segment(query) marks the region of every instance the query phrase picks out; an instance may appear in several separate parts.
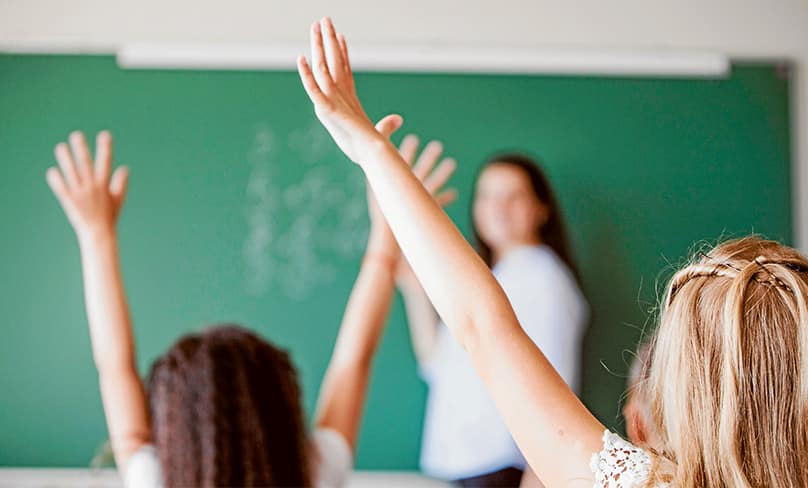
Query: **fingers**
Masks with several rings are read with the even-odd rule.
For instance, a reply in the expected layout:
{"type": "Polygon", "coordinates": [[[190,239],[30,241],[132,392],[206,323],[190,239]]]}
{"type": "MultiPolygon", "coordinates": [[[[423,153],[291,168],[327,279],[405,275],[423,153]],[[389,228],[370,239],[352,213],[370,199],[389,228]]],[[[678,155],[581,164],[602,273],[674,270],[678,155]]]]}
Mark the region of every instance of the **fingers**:
{"type": "Polygon", "coordinates": [[[77,173],[73,159],[67,144],[63,143],[60,143],[56,145],[54,152],[55,156],[64,176],[67,186],[74,188],[80,184],[80,179],[77,173]]]}
{"type": "Polygon", "coordinates": [[[389,138],[394,132],[400,128],[403,123],[403,119],[400,115],[392,114],[385,117],[379,121],[376,125],[376,130],[386,138],[389,138]]]}
{"type": "Polygon", "coordinates": [[[347,45],[344,35],[338,33],[338,40],[340,49],[342,54],[345,71],[345,76],[344,81],[346,85],[351,91],[353,94],[355,91],[355,85],[352,68],[350,62],[347,45]]]}
{"type": "Polygon", "coordinates": [[[424,186],[434,195],[446,184],[456,169],[457,165],[455,160],[451,158],[446,158],[441,162],[433,172],[428,175],[424,182],[424,186]]]}
{"type": "Polygon", "coordinates": [[[326,59],[331,77],[337,85],[344,82],[345,74],[345,67],[342,55],[342,48],[339,42],[332,22],[329,17],[325,17],[320,23],[321,30],[324,43],[326,59]]]}
{"type": "Polygon", "coordinates": [[[443,152],[443,145],[438,141],[430,141],[423,150],[417,160],[413,168],[413,172],[423,181],[429,173],[430,173],[443,152]]]}
{"type": "Polygon", "coordinates": [[[458,192],[454,189],[450,189],[440,193],[435,197],[436,202],[442,207],[444,207],[452,203],[456,200],[458,196],[458,192]]]}
{"type": "Polygon", "coordinates": [[[69,195],[69,190],[61,174],[57,168],[51,166],[46,173],[46,181],[62,207],[66,210],[70,204],[69,195]]]}
{"type": "Polygon", "coordinates": [[[100,183],[106,183],[109,179],[112,163],[112,139],[111,134],[107,131],[101,131],[96,138],[95,165],[95,179],[100,183]]]}
{"type": "Polygon", "coordinates": [[[129,172],[127,167],[122,166],[117,168],[113,174],[110,182],[109,189],[115,203],[116,211],[120,209],[122,205],[126,195],[129,172]]]}
{"type": "MultiPolygon", "coordinates": [[[[435,198],[441,206],[447,205],[457,199],[457,191],[452,189],[440,193],[441,188],[447,183],[457,168],[457,162],[452,158],[445,158],[435,167],[443,151],[442,143],[438,141],[430,141],[423,150],[413,168],[414,174],[423,182],[424,186],[435,198]]],[[[417,153],[419,141],[416,135],[408,134],[402,141],[399,147],[399,151],[403,159],[411,165],[417,153]]]]}
{"type": "Polygon", "coordinates": [[[87,143],[83,134],[79,131],[75,131],[70,134],[69,140],[80,181],[88,181],[93,177],[92,168],[92,158],[87,143]]]}
{"type": "Polygon", "coordinates": [[[413,162],[415,159],[418,149],[419,145],[419,141],[418,137],[413,134],[409,134],[404,137],[399,147],[399,152],[408,165],[412,166],[413,162]]]}
{"type": "Polygon", "coordinates": [[[323,92],[330,93],[334,87],[334,82],[329,71],[328,64],[325,55],[323,44],[323,39],[322,30],[320,22],[316,22],[311,25],[310,39],[310,43],[313,73],[318,85],[323,92]]]}
{"type": "Polygon", "coordinates": [[[328,100],[320,88],[317,82],[305,57],[300,55],[297,62],[298,72],[305,90],[313,104],[321,106],[328,106],[329,104],[328,100]]]}

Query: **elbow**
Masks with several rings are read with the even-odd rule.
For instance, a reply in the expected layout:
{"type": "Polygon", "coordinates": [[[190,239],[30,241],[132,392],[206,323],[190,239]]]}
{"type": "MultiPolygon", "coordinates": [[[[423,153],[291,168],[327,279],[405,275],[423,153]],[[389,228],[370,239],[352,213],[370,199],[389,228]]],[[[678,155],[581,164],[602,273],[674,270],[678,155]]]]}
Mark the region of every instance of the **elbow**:
{"type": "Polygon", "coordinates": [[[455,338],[464,350],[470,353],[473,351],[477,350],[483,333],[481,325],[473,316],[465,316],[462,320],[458,321],[458,325],[452,331],[455,338]]]}
{"type": "Polygon", "coordinates": [[[480,293],[465,308],[459,322],[460,326],[456,335],[461,344],[467,351],[471,352],[485,346],[486,343],[495,342],[500,335],[509,335],[517,331],[524,333],[509,300],[500,286],[490,275],[491,286],[480,293]]]}
{"type": "Polygon", "coordinates": [[[469,312],[469,313],[456,323],[460,324],[452,331],[456,339],[466,351],[472,354],[486,347],[486,345],[496,343],[501,336],[517,333],[524,333],[511,307],[483,306],[469,312]]]}

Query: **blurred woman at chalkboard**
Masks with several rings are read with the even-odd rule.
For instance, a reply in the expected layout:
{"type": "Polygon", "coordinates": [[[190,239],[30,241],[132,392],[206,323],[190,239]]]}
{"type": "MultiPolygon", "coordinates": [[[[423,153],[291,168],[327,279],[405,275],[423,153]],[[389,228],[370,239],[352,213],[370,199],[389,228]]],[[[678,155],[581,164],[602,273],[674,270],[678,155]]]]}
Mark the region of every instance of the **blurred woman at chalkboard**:
{"type": "MultiPolygon", "coordinates": [[[[332,356],[320,389],[314,428],[309,432],[305,425],[296,370],[288,354],[249,330],[234,325],[214,326],[182,337],[153,363],[147,385],[143,384],[137,371],[134,338],[119,262],[116,225],[126,194],[128,171],[122,167],[112,172],[112,137],[107,131],[99,134],[94,162],[83,134],[74,131],[69,144],[57,144],[55,151],[59,167],[49,168],[46,178],[76,233],[81,253],[86,307],[93,352],[113,454],[127,488],[246,486],[308,486],[335,488],[344,485],[351,468],[372,363],[394,292],[394,273],[399,254],[397,243],[372,197],[370,201],[371,230],[364,259],[346,307],[332,356]]],[[[431,189],[440,190],[455,168],[439,167],[429,179],[431,189]]],[[[402,123],[400,117],[387,117],[379,124],[378,131],[386,137],[402,123]]]]}
{"type": "MultiPolygon", "coordinates": [[[[581,341],[588,318],[588,306],[579,286],[576,267],[571,254],[560,209],[548,180],[534,160],[519,154],[502,154],[485,161],[476,179],[472,212],[474,233],[479,254],[490,267],[506,293],[525,331],[540,348],[570,387],[577,391],[580,379],[581,341]]],[[[462,486],[518,486],[523,476],[525,461],[464,350],[441,323],[423,289],[405,262],[397,275],[397,282],[405,301],[413,344],[421,375],[429,387],[420,465],[426,473],[439,478],[456,481],[462,486]]],[[[434,142],[427,145],[416,166],[432,166],[441,156],[441,145],[434,142]]],[[[416,153],[417,140],[410,138],[404,141],[402,153],[406,159],[416,153]]]]}

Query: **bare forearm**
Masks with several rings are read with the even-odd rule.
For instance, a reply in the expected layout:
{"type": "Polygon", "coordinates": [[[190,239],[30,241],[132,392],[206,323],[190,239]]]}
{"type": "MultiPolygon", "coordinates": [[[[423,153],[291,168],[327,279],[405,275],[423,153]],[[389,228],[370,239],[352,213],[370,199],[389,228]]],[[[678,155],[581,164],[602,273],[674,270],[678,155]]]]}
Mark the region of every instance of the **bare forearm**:
{"type": "Polygon", "coordinates": [[[90,329],[94,357],[97,367],[101,370],[108,368],[133,368],[135,364],[134,342],[132,336],[130,315],[124,291],[119,261],[117,240],[114,232],[105,232],[82,238],[80,242],[84,280],[84,288],[86,311],[90,329]]]}
{"type": "Polygon", "coordinates": [[[490,324],[516,325],[516,320],[499,285],[483,262],[471,248],[448,217],[426,191],[399,156],[394,147],[385,141],[377,140],[370,143],[363,168],[377,196],[380,205],[407,259],[439,314],[464,346],[490,324]]]}
{"type": "Polygon", "coordinates": [[[349,298],[343,318],[332,358],[332,363],[369,363],[376,349],[391,306],[394,287],[392,268],[395,258],[395,242],[392,234],[377,231],[371,234],[364,260],[349,298]]]}
{"type": "Polygon", "coordinates": [[[118,466],[123,468],[131,455],[145,443],[149,442],[151,438],[145,392],[137,370],[130,316],[122,282],[117,243],[114,231],[80,238],[86,307],[94,358],[99,374],[99,384],[113,452],[118,466]]]}
{"type": "Polygon", "coordinates": [[[439,318],[428,297],[418,282],[404,286],[399,286],[404,300],[404,304],[414,352],[419,365],[424,366],[431,356],[436,342],[439,323],[439,318]]]}
{"type": "Polygon", "coordinates": [[[395,241],[388,229],[380,232],[372,231],[365,258],[348,301],[332,357],[321,387],[316,425],[321,428],[331,428],[341,433],[352,448],[355,444],[361,419],[372,363],[391,304],[394,287],[392,263],[396,252],[395,241]]]}

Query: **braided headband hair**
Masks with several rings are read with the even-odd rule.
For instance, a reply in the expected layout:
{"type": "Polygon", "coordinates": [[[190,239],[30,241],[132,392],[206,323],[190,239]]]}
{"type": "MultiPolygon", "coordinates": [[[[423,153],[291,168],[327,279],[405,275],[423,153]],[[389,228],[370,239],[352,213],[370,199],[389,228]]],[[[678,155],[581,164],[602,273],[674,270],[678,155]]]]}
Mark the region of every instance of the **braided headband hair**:
{"type": "Polygon", "coordinates": [[[794,290],[770,270],[766,265],[777,265],[786,267],[798,273],[808,273],[808,265],[801,260],[784,258],[772,259],[760,256],[751,261],[743,268],[739,267],[728,261],[721,261],[703,252],[698,252],[703,260],[688,266],[677,273],[672,280],[666,304],[670,305],[677,292],[689,281],[698,277],[721,277],[733,279],[751,266],[759,268],[752,275],[752,279],[758,283],[779,288],[794,295],[794,290]],[[760,278],[758,271],[764,271],[767,278],[760,278]]]}

